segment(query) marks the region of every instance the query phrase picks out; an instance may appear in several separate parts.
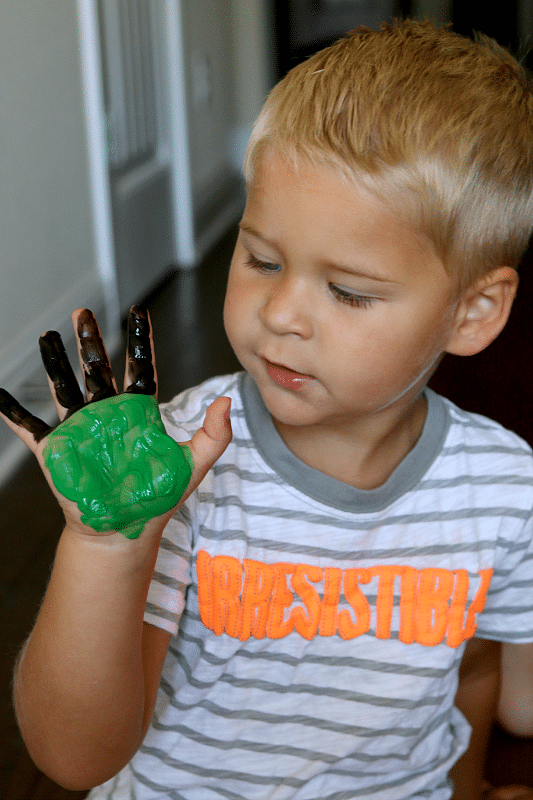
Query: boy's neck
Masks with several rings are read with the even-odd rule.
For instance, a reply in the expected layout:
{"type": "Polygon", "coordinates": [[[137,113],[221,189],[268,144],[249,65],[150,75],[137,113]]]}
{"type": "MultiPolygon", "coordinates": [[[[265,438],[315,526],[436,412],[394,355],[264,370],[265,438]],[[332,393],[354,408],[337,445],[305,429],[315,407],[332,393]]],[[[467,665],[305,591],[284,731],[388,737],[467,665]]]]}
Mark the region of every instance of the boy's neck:
{"type": "Polygon", "coordinates": [[[370,425],[360,426],[356,424],[339,429],[328,426],[289,426],[274,420],[274,424],[284,442],[294,455],[307,465],[333,478],[363,490],[371,490],[383,485],[416,444],[422,432],[427,414],[427,401],[421,393],[413,404],[402,410],[402,413],[386,409],[370,425]]]}

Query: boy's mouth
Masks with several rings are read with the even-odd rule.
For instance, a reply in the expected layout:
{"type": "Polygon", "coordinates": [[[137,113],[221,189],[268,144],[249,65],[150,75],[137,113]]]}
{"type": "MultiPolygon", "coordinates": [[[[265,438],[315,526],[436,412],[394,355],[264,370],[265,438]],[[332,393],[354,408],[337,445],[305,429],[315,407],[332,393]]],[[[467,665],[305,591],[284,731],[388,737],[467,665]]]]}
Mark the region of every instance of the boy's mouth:
{"type": "Polygon", "coordinates": [[[307,380],[312,380],[312,376],[298,372],[282,365],[271,362],[266,359],[263,359],[265,363],[267,372],[271,379],[283,387],[289,389],[296,390],[302,387],[307,380]]]}

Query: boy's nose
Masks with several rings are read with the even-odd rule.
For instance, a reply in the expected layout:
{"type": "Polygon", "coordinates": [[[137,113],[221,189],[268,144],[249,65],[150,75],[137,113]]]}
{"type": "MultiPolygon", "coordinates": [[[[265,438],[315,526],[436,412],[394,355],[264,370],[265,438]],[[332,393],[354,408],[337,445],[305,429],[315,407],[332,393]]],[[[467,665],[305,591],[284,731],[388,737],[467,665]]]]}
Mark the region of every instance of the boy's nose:
{"type": "Polygon", "coordinates": [[[306,338],[311,336],[313,329],[313,319],[311,299],[303,282],[298,280],[284,280],[271,287],[270,292],[260,310],[260,319],[269,330],[278,335],[293,334],[306,338]]]}

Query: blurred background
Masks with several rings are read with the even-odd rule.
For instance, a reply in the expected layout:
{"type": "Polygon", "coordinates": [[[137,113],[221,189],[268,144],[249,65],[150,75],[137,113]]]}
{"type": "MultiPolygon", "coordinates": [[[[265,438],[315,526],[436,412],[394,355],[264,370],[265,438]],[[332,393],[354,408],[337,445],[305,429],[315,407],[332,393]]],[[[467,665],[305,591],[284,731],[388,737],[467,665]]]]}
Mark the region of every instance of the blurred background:
{"type": "MultiPolygon", "coordinates": [[[[533,41],[533,4],[528,0],[494,4],[473,0],[184,0],[1,0],[0,21],[0,383],[39,416],[51,421],[54,414],[36,346],[39,335],[47,329],[60,329],[69,353],[75,352],[69,314],[80,305],[95,311],[114,361],[123,348],[125,315],[131,303],[145,301],[154,315],[162,399],[213,374],[239,368],[226,342],[221,322],[225,278],[244,200],[241,163],[251,126],[270,88],[296,63],[358,25],[374,26],[400,15],[450,22],[462,34],[482,30],[525,59],[533,41]]],[[[0,796],[6,800],[56,800],[74,796],[44,779],[32,765],[18,737],[10,703],[10,678],[14,656],[30,629],[45,584],[62,522],[39,473],[9,430],[0,428],[0,627],[0,796]]],[[[530,381],[524,365],[531,361],[531,282],[525,275],[521,298],[500,348],[469,362],[445,361],[434,386],[467,408],[491,415],[533,442],[530,381]]]]}

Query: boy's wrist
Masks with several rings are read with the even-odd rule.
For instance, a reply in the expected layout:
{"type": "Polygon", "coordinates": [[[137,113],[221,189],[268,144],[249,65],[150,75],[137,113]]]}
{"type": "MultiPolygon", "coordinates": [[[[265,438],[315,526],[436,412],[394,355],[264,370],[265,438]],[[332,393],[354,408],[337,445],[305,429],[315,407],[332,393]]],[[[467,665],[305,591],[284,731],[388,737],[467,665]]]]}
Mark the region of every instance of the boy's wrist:
{"type": "Polygon", "coordinates": [[[166,524],[166,519],[157,518],[147,523],[143,532],[138,538],[131,539],[126,537],[118,531],[114,531],[104,534],[98,534],[91,528],[82,523],[78,524],[67,522],[61,537],[66,546],[79,548],[89,553],[99,554],[111,558],[116,555],[124,559],[139,559],[143,564],[149,555],[157,552],[163,531],[166,524]]]}

